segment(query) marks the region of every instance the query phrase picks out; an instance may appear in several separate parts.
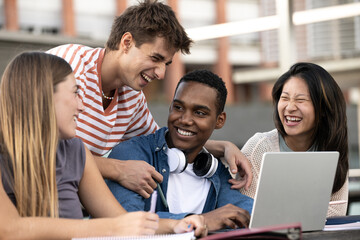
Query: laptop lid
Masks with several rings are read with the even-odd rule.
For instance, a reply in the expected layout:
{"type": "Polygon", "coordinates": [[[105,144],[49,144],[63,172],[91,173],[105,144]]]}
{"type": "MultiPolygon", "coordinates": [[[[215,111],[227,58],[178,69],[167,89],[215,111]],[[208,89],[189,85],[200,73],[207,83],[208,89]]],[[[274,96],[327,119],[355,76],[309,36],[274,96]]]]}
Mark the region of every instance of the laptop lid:
{"type": "Polygon", "coordinates": [[[301,222],[303,232],[304,231],[322,230],[324,227],[336,170],[339,156],[339,152],[270,152],[263,155],[262,165],[260,170],[259,179],[255,196],[253,209],[249,227],[251,228],[290,223],[301,222]]]}

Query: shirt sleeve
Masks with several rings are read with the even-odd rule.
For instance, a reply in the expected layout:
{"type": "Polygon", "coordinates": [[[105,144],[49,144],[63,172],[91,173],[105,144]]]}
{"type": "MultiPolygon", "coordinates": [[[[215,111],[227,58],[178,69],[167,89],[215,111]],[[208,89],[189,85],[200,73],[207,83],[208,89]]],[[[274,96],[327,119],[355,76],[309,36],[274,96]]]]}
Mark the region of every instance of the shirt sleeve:
{"type": "MultiPolygon", "coordinates": [[[[129,140],[122,142],[115,146],[109,155],[109,158],[117,159],[125,161],[128,160],[135,160],[144,161],[153,166],[154,159],[150,142],[152,139],[149,140],[148,138],[153,136],[141,136],[139,137],[135,137],[129,140]]],[[[146,199],[139,194],[122,186],[117,182],[106,180],[107,185],[119,203],[128,211],[150,211],[151,200],[150,198],[146,199]]]]}
{"type": "Polygon", "coordinates": [[[191,215],[191,213],[183,213],[175,214],[168,212],[163,212],[159,211],[155,213],[161,218],[176,219],[182,219],[189,215],[191,215]]]}
{"type": "MultiPolygon", "coordinates": [[[[241,150],[242,152],[246,157],[250,163],[252,172],[253,174],[253,179],[249,189],[245,191],[245,188],[243,188],[239,191],[244,194],[252,198],[254,198],[256,192],[257,184],[259,177],[262,160],[262,158],[265,152],[272,152],[271,146],[272,145],[268,143],[268,138],[264,135],[260,133],[257,133],[247,141],[241,150]]],[[[236,177],[238,180],[240,177],[238,174],[236,177]]]]}
{"type": "Polygon", "coordinates": [[[125,133],[123,139],[129,139],[135,136],[147,135],[148,134],[153,133],[157,130],[159,129],[159,128],[152,115],[149,109],[148,108],[146,99],[144,94],[141,92],[137,109],[132,118],[128,128],[125,133]]]}
{"type": "Polygon", "coordinates": [[[331,201],[346,201],[346,203],[342,203],[331,205],[330,204],[328,209],[327,216],[328,217],[341,216],[345,216],[347,211],[348,201],[348,177],[347,175],[347,179],[344,184],[339,191],[336,192],[331,195],[331,201]]]}
{"type": "MultiPolygon", "coordinates": [[[[151,199],[146,199],[139,195],[139,194],[132,191],[122,186],[118,183],[110,180],[106,180],[106,182],[109,188],[115,197],[118,201],[126,210],[130,212],[137,211],[149,211],[150,209],[150,205],[151,199]]],[[[175,214],[167,212],[161,211],[157,211],[159,212],[155,212],[159,215],[160,218],[181,219],[189,215],[189,213],[185,213],[175,214]]]]}
{"type": "Polygon", "coordinates": [[[128,211],[132,212],[135,211],[145,211],[145,200],[142,196],[137,193],[130,190],[122,186],[118,183],[117,182],[106,179],[106,183],[113,194],[114,196],[121,205],[123,207],[128,211]]]}
{"type": "Polygon", "coordinates": [[[252,211],[253,203],[253,199],[247,196],[242,194],[241,192],[237,190],[231,189],[231,184],[227,181],[231,178],[230,174],[226,168],[220,163],[219,162],[220,173],[219,171],[220,181],[220,191],[218,199],[216,208],[219,208],[226,205],[230,203],[236,206],[248,211],[251,215],[252,211]]]}

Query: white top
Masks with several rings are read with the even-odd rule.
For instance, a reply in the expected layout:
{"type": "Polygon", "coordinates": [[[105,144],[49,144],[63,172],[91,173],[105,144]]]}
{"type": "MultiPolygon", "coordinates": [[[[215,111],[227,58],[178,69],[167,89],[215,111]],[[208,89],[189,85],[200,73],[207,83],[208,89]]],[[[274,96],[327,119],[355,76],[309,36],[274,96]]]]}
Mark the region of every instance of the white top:
{"type": "Polygon", "coordinates": [[[179,174],[173,173],[169,173],[169,178],[166,197],[169,207],[169,212],[177,214],[186,212],[198,214],[201,214],[203,210],[209,191],[211,183],[207,178],[199,177],[193,172],[193,164],[188,164],[186,170],[179,174]]]}

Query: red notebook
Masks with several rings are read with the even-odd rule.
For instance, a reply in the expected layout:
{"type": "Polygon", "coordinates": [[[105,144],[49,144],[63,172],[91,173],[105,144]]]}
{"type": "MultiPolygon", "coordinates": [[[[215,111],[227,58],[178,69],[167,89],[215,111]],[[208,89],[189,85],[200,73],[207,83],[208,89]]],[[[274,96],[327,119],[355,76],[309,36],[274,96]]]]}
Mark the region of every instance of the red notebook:
{"type": "Polygon", "coordinates": [[[286,224],[276,225],[258,228],[232,230],[224,232],[220,232],[212,234],[199,240],[216,240],[227,239],[231,240],[240,239],[280,239],[278,240],[285,239],[291,239],[293,240],[302,239],[301,223],[295,223],[291,224],[286,224]]]}

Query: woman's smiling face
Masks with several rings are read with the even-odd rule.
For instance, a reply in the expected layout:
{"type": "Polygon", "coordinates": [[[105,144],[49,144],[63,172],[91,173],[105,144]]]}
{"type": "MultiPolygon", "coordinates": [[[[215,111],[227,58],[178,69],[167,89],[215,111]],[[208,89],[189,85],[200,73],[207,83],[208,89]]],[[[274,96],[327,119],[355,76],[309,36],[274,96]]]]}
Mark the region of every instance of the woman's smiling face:
{"type": "Polygon", "coordinates": [[[315,125],[315,110],[311,98],[308,87],[304,79],[297,77],[293,76],[284,84],[281,95],[279,100],[277,109],[283,126],[286,133],[289,137],[298,137],[310,139],[312,138],[315,125]]]}
{"type": "Polygon", "coordinates": [[[73,73],[70,73],[65,79],[65,80],[57,84],[55,88],[54,96],[54,100],[56,116],[58,128],[59,129],[60,139],[67,139],[75,137],[76,123],[78,116],[84,109],[84,107],[78,95],[78,87],[75,80],[73,73]]]}

